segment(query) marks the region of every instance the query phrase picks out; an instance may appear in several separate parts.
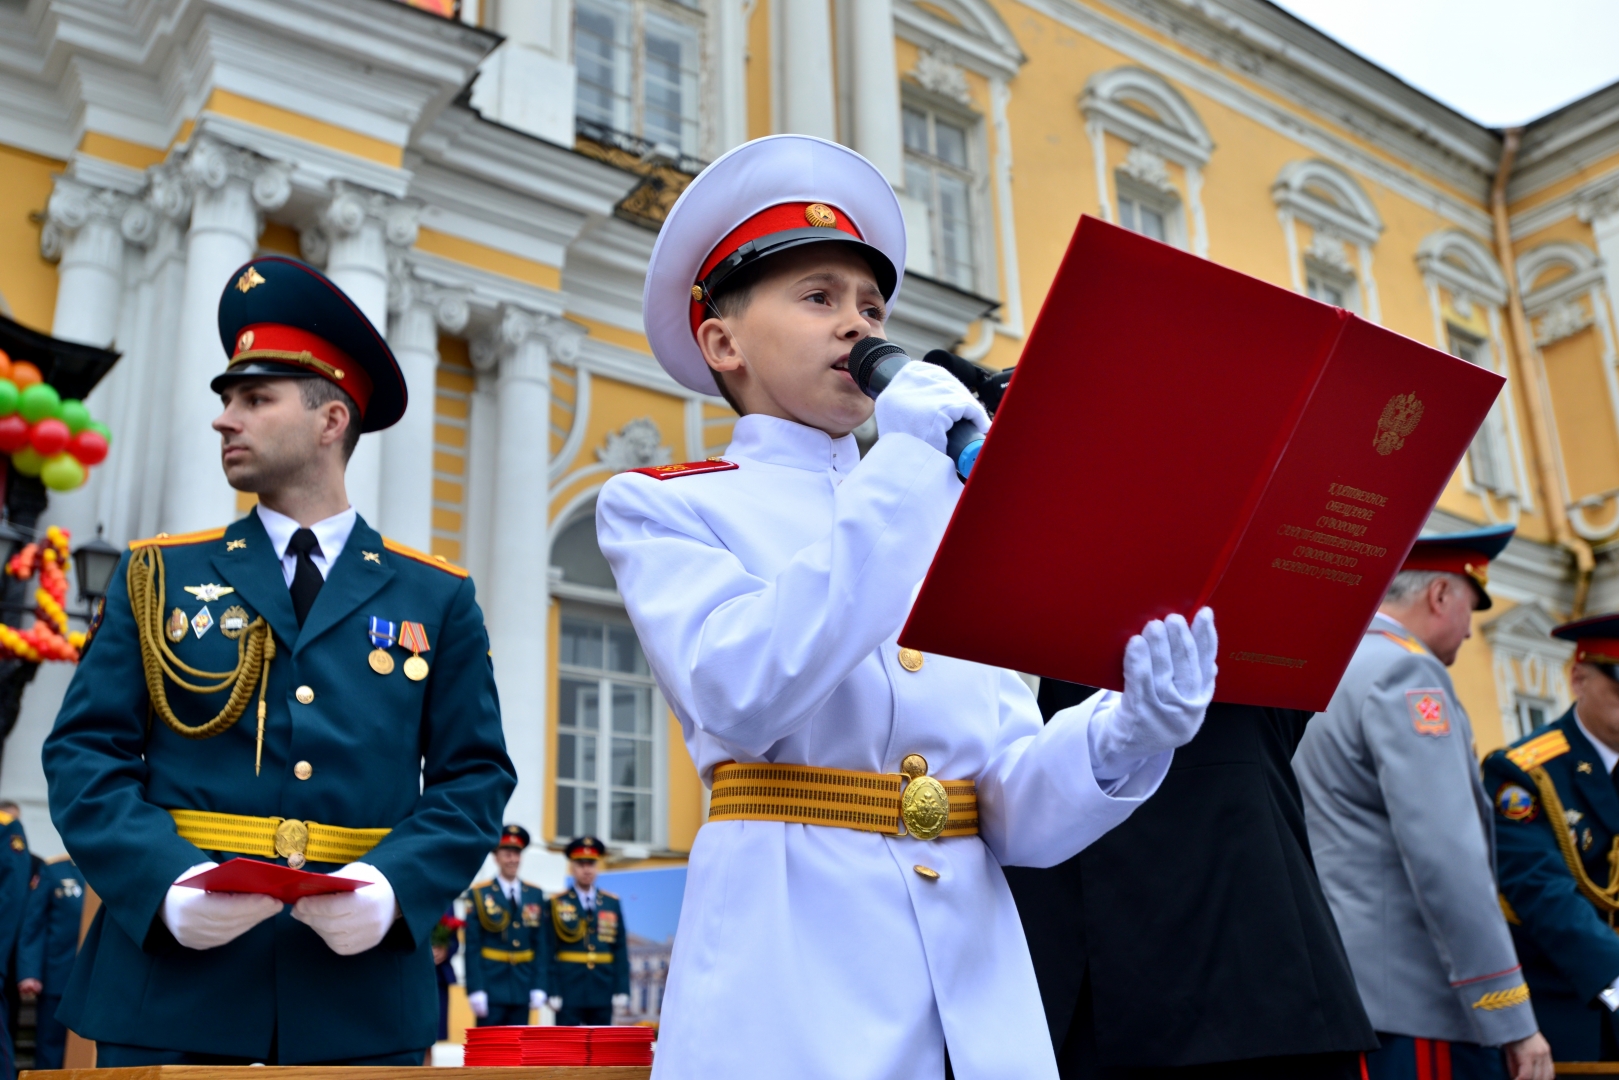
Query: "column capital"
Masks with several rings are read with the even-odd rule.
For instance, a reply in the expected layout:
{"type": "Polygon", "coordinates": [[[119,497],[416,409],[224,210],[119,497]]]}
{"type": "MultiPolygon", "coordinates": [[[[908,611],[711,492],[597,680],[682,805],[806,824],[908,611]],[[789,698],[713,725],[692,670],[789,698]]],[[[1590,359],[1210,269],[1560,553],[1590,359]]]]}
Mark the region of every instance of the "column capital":
{"type": "Polygon", "coordinates": [[[116,228],[125,239],[139,243],[148,228],[147,220],[149,214],[142,202],[124,193],[93,186],[66,176],[57,176],[47,204],[40,239],[41,255],[52,263],[60,259],[67,243],[85,226],[97,222],[116,228]]]}
{"type": "Polygon", "coordinates": [[[417,276],[412,265],[402,250],[392,250],[389,256],[388,304],[390,312],[397,316],[420,306],[429,309],[436,327],[453,334],[459,334],[467,327],[471,312],[470,295],[466,290],[449,287],[426,281],[417,276]]]}
{"type": "Polygon", "coordinates": [[[179,162],[177,176],[195,192],[205,190],[218,191],[233,179],[250,184],[254,205],[261,211],[274,211],[285,205],[291,194],[291,166],[287,163],[269,160],[251,151],[205,136],[195,138],[179,162]]]}
{"type": "Polygon", "coordinates": [[[1587,224],[1594,224],[1600,220],[1619,217],[1619,178],[1600,184],[1579,196],[1576,205],[1576,213],[1579,220],[1587,224]]]}
{"type": "Polygon", "coordinates": [[[554,358],[566,362],[576,359],[584,334],[579,328],[561,318],[534,312],[509,304],[501,307],[493,325],[472,342],[472,359],[475,369],[484,374],[493,372],[498,365],[501,380],[514,379],[549,381],[549,361],[554,358]]]}
{"type": "Polygon", "coordinates": [[[390,250],[411,248],[416,242],[421,209],[420,205],[361,188],[341,180],[333,180],[329,196],[300,235],[300,250],[311,263],[324,264],[334,243],[359,236],[368,224],[380,226],[383,238],[390,250]]]}

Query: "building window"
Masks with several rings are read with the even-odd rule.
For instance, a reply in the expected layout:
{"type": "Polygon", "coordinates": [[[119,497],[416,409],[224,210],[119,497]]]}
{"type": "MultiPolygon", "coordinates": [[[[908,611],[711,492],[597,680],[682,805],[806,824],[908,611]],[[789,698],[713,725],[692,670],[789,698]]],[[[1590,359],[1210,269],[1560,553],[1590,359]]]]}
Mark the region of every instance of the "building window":
{"type": "Polygon", "coordinates": [[[1120,224],[1125,228],[1161,242],[1167,241],[1166,216],[1160,209],[1146,205],[1137,199],[1122,193],[1119,198],[1119,212],[1120,224]]]}
{"type": "Polygon", "coordinates": [[[635,632],[628,622],[599,610],[566,606],[562,612],[559,669],[556,836],[559,840],[587,833],[602,836],[610,842],[647,844],[653,841],[655,784],[654,720],[659,710],[654,683],[635,632]]]}
{"type": "Polygon", "coordinates": [[[906,105],[902,111],[907,193],[925,204],[929,209],[933,262],[936,276],[967,291],[976,288],[974,231],[971,194],[975,180],[971,164],[970,129],[966,122],[914,105],[906,105]]]}
{"type": "Polygon", "coordinates": [[[1558,716],[1557,702],[1548,699],[1519,694],[1515,696],[1519,725],[1518,738],[1543,727],[1558,716]]]}
{"type": "MultiPolygon", "coordinates": [[[[1468,466],[1474,484],[1498,495],[1510,495],[1516,491],[1505,421],[1500,402],[1496,401],[1474,438],[1468,453],[1468,466]]],[[[1488,370],[1494,370],[1487,344],[1484,340],[1452,325],[1447,327],[1449,351],[1456,356],[1488,370]]]]}
{"type": "Polygon", "coordinates": [[[1313,299],[1340,308],[1348,306],[1349,294],[1345,283],[1312,270],[1306,276],[1306,294],[1313,299]]]}
{"type": "Polygon", "coordinates": [[[686,6],[657,0],[579,0],[575,9],[574,51],[577,68],[576,114],[581,121],[640,138],[653,145],[671,148],[674,156],[698,154],[699,35],[697,28],[672,13],[686,6]]]}

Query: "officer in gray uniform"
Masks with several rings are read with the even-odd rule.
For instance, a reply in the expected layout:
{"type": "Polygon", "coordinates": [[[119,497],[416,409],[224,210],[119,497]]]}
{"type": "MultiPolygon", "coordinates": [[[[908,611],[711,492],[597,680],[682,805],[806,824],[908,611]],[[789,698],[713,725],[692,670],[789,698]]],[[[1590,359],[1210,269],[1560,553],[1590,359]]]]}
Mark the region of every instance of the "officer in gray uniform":
{"type": "Polygon", "coordinates": [[[1472,613],[1492,606],[1486,589],[1488,561],[1506,547],[1514,528],[1501,526],[1419,540],[1392,584],[1326,711],[1313,718],[1294,757],[1316,869],[1341,933],[1361,997],[1382,1045],[1364,1058],[1368,1080],[1447,1076],[1460,1080],[1552,1080],[1549,1046],[1538,1032],[1529,994],[1496,893],[1492,807],[1481,785],[1472,731],[1446,670],[1471,632],[1472,613]]]}

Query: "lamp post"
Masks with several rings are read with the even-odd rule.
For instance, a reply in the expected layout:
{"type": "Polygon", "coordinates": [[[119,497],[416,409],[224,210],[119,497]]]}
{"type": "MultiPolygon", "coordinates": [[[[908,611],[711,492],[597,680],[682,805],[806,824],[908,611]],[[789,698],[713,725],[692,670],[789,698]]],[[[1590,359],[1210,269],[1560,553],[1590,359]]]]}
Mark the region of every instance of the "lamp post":
{"type": "Polygon", "coordinates": [[[96,537],[80,546],[72,552],[79,593],[87,605],[89,620],[92,625],[98,622],[105,596],[122,553],[102,538],[102,527],[98,526],[96,537]]]}

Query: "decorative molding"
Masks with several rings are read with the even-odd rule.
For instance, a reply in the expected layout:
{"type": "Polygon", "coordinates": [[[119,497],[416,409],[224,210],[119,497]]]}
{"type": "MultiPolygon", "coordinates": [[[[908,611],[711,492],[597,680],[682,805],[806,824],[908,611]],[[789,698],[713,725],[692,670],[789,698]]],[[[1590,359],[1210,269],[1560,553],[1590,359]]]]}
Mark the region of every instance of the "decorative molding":
{"type": "Polygon", "coordinates": [[[930,0],[926,7],[914,0],[894,0],[895,36],[924,48],[945,52],[956,62],[989,78],[1014,78],[1026,59],[1015,36],[989,0],[930,0]]]}
{"type": "Polygon", "coordinates": [[[1120,67],[1092,76],[1079,100],[1079,108],[1088,121],[1134,145],[1149,145],[1160,158],[1166,156],[1184,165],[1206,165],[1216,146],[1200,118],[1180,93],[1158,74],[1136,67],[1120,67]]]}
{"type": "MultiPolygon", "coordinates": [[[[1447,229],[1428,235],[1418,246],[1416,261],[1423,275],[1443,285],[1451,291],[1453,305],[1461,316],[1468,317],[1471,303],[1477,299],[1499,308],[1505,304],[1507,296],[1506,279],[1490,249],[1472,235],[1453,229],[1447,229]]],[[[1439,341],[1439,347],[1446,348],[1445,342],[1439,341]]]]}
{"type": "Polygon", "coordinates": [[[1344,241],[1324,228],[1317,228],[1314,232],[1310,243],[1303,252],[1305,260],[1322,266],[1352,280],[1355,276],[1355,269],[1345,252],[1344,241]]]}
{"type": "Polygon", "coordinates": [[[1533,319],[1556,303],[1584,293],[1604,283],[1604,266],[1598,255],[1585,245],[1569,241],[1555,241],[1537,246],[1518,256],[1517,269],[1526,314],[1533,319]],[[1536,288],[1535,283],[1552,271],[1563,271],[1562,275],[1543,287],[1536,288]]]}
{"type": "Polygon", "coordinates": [[[1153,143],[1147,141],[1131,147],[1119,170],[1142,184],[1162,192],[1179,195],[1170,177],[1164,157],[1153,143]]]}
{"type": "Polygon", "coordinates": [[[1554,716],[1567,709],[1571,702],[1563,672],[1573,650],[1573,644],[1551,637],[1551,630],[1562,621],[1547,609],[1541,600],[1519,604],[1482,625],[1482,632],[1491,648],[1496,686],[1504,736],[1509,743],[1526,734],[1518,712],[1519,694],[1554,704],[1554,716]]]}
{"type": "Polygon", "coordinates": [[[1594,324],[1594,317],[1583,303],[1575,297],[1553,303],[1536,322],[1534,327],[1536,347],[1542,348],[1581,332],[1594,324]]]}
{"type": "Polygon", "coordinates": [[[661,431],[651,417],[643,417],[628,422],[616,432],[608,432],[604,444],[595,451],[596,460],[616,474],[630,469],[669,464],[673,459],[672,449],[664,444],[661,431]]]}
{"type": "Polygon", "coordinates": [[[972,104],[964,69],[956,63],[948,53],[939,49],[925,47],[919,50],[916,66],[906,74],[926,90],[968,107],[972,104]]]}
{"type": "Polygon", "coordinates": [[[1326,229],[1356,244],[1374,245],[1384,229],[1384,224],[1374,205],[1361,186],[1352,176],[1336,165],[1317,159],[1308,159],[1289,163],[1282,169],[1270,190],[1277,207],[1288,210],[1294,218],[1318,230],[1326,229]]]}

